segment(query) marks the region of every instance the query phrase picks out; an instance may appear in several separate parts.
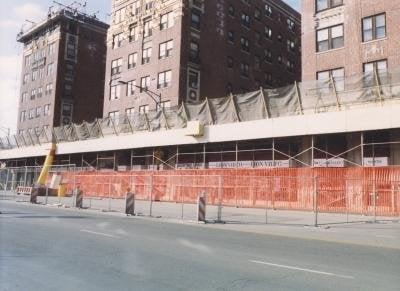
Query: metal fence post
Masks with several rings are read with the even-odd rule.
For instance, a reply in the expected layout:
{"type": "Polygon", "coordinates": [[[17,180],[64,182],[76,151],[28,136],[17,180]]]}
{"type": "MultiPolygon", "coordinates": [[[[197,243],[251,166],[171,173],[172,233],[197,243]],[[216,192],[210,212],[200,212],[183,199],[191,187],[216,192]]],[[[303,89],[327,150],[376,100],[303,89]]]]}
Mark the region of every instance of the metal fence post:
{"type": "Polygon", "coordinates": [[[315,177],[314,176],[313,180],[314,204],[314,226],[317,227],[318,227],[318,191],[317,186],[318,188],[317,179],[319,178],[315,177]]]}
{"type": "Polygon", "coordinates": [[[347,179],[345,179],[345,199],[346,215],[346,223],[349,223],[349,212],[348,208],[349,204],[348,197],[348,189],[347,191],[348,186],[347,179]]]}
{"type": "MultiPolygon", "coordinates": [[[[184,217],[184,195],[183,191],[179,191],[181,192],[181,218],[183,221],[184,217]]],[[[181,176],[180,179],[181,181],[182,180],[181,176]]],[[[182,184],[180,180],[180,183],[178,184],[182,184]]]]}
{"type": "Polygon", "coordinates": [[[153,174],[151,174],[150,177],[150,203],[149,216],[152,217],[152,213],[153,201],[153,174]]]}
{"type": "Polygon", "coordinates": [[[224,177],[220,176],[218,178],[218,209],[217,218],[217,222],[222,222],[222,196],[223,178],[224,177]]]}
{"type": "Polygon", "coordinates": [[[111,209],[111,177],[110,175],[109,182],[109,188],[108,195],[109,193],[108,198],[108,210],[110,213],[111,209]]]}
{"type": "Polygon", "coordinates": [[[48,192],[49,188],[47,187],[46,186],[46,191],[45,204],[46,206],[48,203],[48,192]]]}
{"type": "MultiPolygon", "coordinates": [[[[265,223],[268,224],[268,198],[267,191],[265,191],[265,223]]],[[[270,183],[267,183],[265,184],[270,186],[270,183]]],[[[268,181],[269,181],[268,177],[267,180],[268,181]]]]}
{"type": "Polygon", "coordinates": [[[8,185],[9,175],[10,169],[7,169],[6,181],[5,186],[5,191],[9,190],[8,189],[8,185]]]}
{"type": "Polygon", "coordinates": [[[376,189],[376,179],[374,176],[373,185],[373,223],[376,223],[376,201],[377,197],[375,196],[377,196],[376,189]]]}

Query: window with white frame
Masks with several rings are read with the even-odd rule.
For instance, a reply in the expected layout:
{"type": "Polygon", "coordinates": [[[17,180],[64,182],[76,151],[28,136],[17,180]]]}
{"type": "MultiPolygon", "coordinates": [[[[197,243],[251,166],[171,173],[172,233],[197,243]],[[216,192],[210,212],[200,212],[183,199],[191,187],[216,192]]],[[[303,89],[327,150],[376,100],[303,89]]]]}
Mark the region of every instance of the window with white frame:
{"type": "Polygon", "coordinates": [[[55,43],[50,43],[48,46],[48,54],[51,55],[55,53],[55,43]]]}
{"type": "Polygon", "coordinates": [[[169,87],[171,84],[172,73],[171,70],[167,70],[169,71],[165,71],[158,74],[158,81],[157,88],[162,88],[169,87]]]}
{"type": "Polygon", "coordinates": [[[141,78],[140,92],[147,91],[150,86],[150,76],[146,76],[141,78]]]}
{"type": "Polygon", "coordinates": [[[363,35],[363,42],[365,42],[377,39],[385,38],[386,36],[386,20],[385,13],[377,15],[376,15],[364,18],[363,19],[362,23],[363,35]]]}
{"type": "Polygon", "coordinates": [[[142,64],[146,64],[150,62],[151,59],[152,49],[151,47],[147,47],[147,48],[144,47],[142,51],[142,64]]]}
{"type": "Polygon", "coordinates": [[[33,70],[32,73],[32,81],[33,81],[37,80],[38,76],[38,70],[33,70]]]}
{"type": "Polygon", "coordinates": [[[149,105],[141,105],[143,106],[139,106],[139,114],[147,114],[149,111],[149,105]]]}
{"type": "Polygon", "coordinates": [[[340,48],[344,46],[344,33],[343,24],[322,29],[318,30],[317,31],[317,52],[321,52],[329,50],[334,49],[340,48]]]}
{"type": "Polygon", "coordinates": [[[33,100],[35,99],[36,95],[36,89],[32,89],[31,92],[31,94],[30,99],[33,100]]]}
{"type": "Polygon", "coordinates": [[[126,7],[124,7],[118,10],[114,13],[114,18],[113,20],[114,24],[117,24],[125,20],[126,11],[126,7]]]}
{"type": "Polygon", "coordinates": [[[113,60],[111,66],[111,75],[113,75],[118,74],[122,72],[123,59],[122,58],[118,58],[120,59],[113,60]]]}
{"type": "Polygon", "coordinates": [[[22,93],[21,98],[21,103],[26,102],[28,99],[28,94],[29,93],[26,92],[22,93]]]}
{"type": "Polygon", "coordinates": [[[131,69],[136,67],[137,63],[137,58],[138,54],[136,52],[131,54],[128,57],[128,69],[131,69]]]}
{"type": "Polygon", "coordinates": [[[41,98],[43,95],[43,88],[41,87],[40,86],[37,90],[37,98],[41,98]]]}
{"type": "Polygon", "coordinates": [[[132,80],[127,82],[127,94],[126,94],[129,98],[129,96],[133,96],[135,94],[136,86],[136,80],[132,80]]]}
{"type": "Polygon", "coordinates": [[[120,112],[118,111],[112,111],[114,112],[109,112],[108,116],[116,126],[117,125],[119,124],[119,118],[120,112]]]}
{"type": "Polygon", "coordinates": [[[43,111],[43,115],[46,116],[50,115],[50,104],[45,104],[47,105],[44,105],[43,111]]]}
{"type": "Polygon", "coordinates": [[[315,0],[316,2],[316,10],[317,12],[332,8],[337,7],[343,4],[343,0],[315,0]]]}
{"type": "Polygon", "coordinates": [[[50,63],[49,65],[48,63],[47,70],[47,76],[51,76],[54,72],[54,63],[50,63]]]}
{"type": "Polygon", "coordinates": [[[135,111],[134,107],[129,108],[125,109],[125,112],[126,116],[130,118],[134,116],[135,111]]]}
{"type": "Polygon", "coordinates": [[[334,69],[322,71],[317,72],[318,87],[320,90],[320,92],[328,93],[330,88],[332,88],[332,83],[333,81],[336,91],[344,91],[345,87],[344,75],[345,73],[344,68],[337,68],[335,69],[334,69]]]}
{"type": "Polygon", "coordinates": [[[40,107],[36,107],[36,118],[40,117],[41,115],[41,109],[43,109],[39,106],[40,107]]]}
{"type": "Polygon", "coordinates": [[[49,94],[49,95],[52,94],[53,90],[53,85],[54,84],[50,83],[46,85],[45,95],[46,93],[46,95],[49,94]]]}
{"type": "Polygon", "coordinates": [[[35,109],[33,108],[34,109],[30,109],[29,112],[29,119],[34,119],[35,117],[35,109]]]}
{"type": "Polygon", "coordinates": [[[146,19],[148,20],[144,20],[143,29],[143,36],[144,38],[152,36],[152,32],[151,19],[146,19]]]}
{"type": "Polygon", "coordinates": [[[166,58],[172,55],[173,44],[173,40],[169,40],[169,41],[164,42],[160,44],[159,51],[159,58],[161,59],[166,58]]]}
{"type": "Polygon", "coordinates": [[[168,12],[168,13],[161,15],[160,22],[160,30],[164,30],[169,28],[173,26],[174,24],[174,17],[173,12],[168,12]]]}
{"type": "Polygon", "coordinates": [[[24,110],[25,111],[21,111],[20,116],[20,122],[22,122],[26,121],[26,111],[24,110]]]}
{"type": "Polygon", "coordinates": [[[27,84],[29,80],[29,74],[25,74],[23,78],[23,84],[27,84]]]}
{"type": "Polygon", "coordinates": [[[119,84],[115,85],[112,85],[110,88],[110,100],[115,100],[120,99],[121,95],[121,85],[119,84]]]}
{"type": "Polygon", "coordinates": [[[132,26],[131,26],[129,30],[129,41],[132,42],[137,41],[138,37],[138,26],[136,25],[132,26]]]}
{"type": "Polygon", "coordinates": [[[114,34],[113,39],[112,48],[114,49],[118,48],[122,46],[123,37],[123,33],[120,33],[115,35],[114,34]]]}

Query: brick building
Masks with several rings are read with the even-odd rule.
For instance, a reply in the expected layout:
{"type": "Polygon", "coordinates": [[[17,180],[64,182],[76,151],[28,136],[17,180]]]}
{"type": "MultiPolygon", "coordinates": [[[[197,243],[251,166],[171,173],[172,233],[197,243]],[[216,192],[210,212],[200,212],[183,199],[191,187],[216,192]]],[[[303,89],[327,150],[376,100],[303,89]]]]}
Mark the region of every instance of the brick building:
{"type": "Polygon", "coordinates": [[[27,138],[40,135],[43,128],[48,129],[61,125],[86,120],[91,120],[102,116],[106,49],[106,36],[108,25],[95,18],[71,9],[66,8],[55,11],[50,10],[46,20],[33,25],[30,29],[19,34],[17,40],[23,44],[23,56],[21,94],[19,104],[18,134],[27,138]]]}
{"type": "Polygon", "coordinates": [[[228,94],[250,91],[262,87],[275,87],[291,84],[301,76],[300,43],[301,16],[298,12],[279,0],[236,1],[230,0],[207,1],[193,0],[159,0],[155,1],[137,0],[114,0],[112,7],[113,20],[108,33],[108,41],[104,111],[104,117],[110,116],[116,119],[120,116],[137,112],[142,113],[155,108],[157,103],[164,107],[176,106],[183,101],[196,101],[206,98],[222,97],[228,94]]]}
{"type": "Polygon", "coordinates": [[[399,48],[400,38],[400,1],[384,0],[302,0],[303,19],[302,24],[303,31],[302,40],[302,56],[303,64],[302,75],[303,81],[320,80],[331,78],[338,80],[342,78],[375,71],[382,72],[388,69],[392,71],[400,66],[400,52],[399,48]]]}

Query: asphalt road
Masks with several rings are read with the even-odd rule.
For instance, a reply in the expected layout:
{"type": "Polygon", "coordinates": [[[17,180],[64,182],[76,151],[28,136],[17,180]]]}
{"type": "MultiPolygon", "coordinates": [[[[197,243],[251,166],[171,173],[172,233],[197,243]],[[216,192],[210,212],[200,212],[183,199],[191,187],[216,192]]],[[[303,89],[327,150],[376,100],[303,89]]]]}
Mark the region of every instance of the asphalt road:
{"type": "Polygon", "coordinates": [[[319,241],[214,229],[193,225],[168,223],[160,221],[83,211],[35,206],[7,201],[0,201],[0,285],[0,290],[400,290],[400,250],[319,241]]]}

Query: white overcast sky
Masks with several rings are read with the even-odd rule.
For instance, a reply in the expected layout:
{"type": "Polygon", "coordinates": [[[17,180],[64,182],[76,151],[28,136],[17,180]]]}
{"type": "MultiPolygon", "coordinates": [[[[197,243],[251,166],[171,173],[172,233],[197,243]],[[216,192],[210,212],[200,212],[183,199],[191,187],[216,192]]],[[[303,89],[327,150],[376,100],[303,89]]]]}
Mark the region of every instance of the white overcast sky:
{"type": "MultiPolygon", "coordinates": [[[[16,128],[17,118],[18,101],[20,82],[21,60],[22,46],[16,42],[16,35],[27,22],[24,20],[37,21],[43,19],[50,6],[54,4],[52,0],[0,0],[2,9],[0,11],[0,136],[4,135],[2,128],[10,128],[14,133],[16,128]]],[[[111,0],[87,0],[86,13],[91,14],[96,13],[101,20],[108,22],[111,4],[111,0]]],[[[300,0],[283,0],[298,10],[300,9],[300,0]]],[[[74,1],[59,0],[58,2],[68,4],[74,1]]]]}

